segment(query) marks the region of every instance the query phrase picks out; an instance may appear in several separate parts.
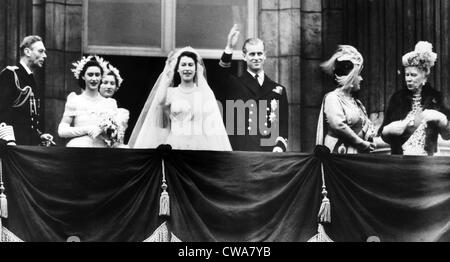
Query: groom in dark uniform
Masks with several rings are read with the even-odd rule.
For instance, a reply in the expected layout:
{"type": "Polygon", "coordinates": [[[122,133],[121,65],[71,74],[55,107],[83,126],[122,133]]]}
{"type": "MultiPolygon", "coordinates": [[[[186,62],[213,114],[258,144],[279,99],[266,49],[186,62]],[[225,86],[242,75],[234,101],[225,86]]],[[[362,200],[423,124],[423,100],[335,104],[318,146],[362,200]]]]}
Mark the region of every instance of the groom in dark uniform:
{"type": "Polygon", "coordinates": [[[229,33],[226,47],[220,61],[221,81],[221,92],[226,100],[225,104],[223,104],[224,110],[223,116],[233,150],[238,151],[255,151],[286,152],[288,145],[288,102],[285,88],[272,80],[264,73],[264,64],[266,57],[264,42],[257,38],[251,38],[246,40],[243,46],[243,56],[247,66],[247,70],[239,78],[229,73],[232,59],[232,54],[238,40],[239,31],[235,24],[229,33]]]}
{"type": "Polygon", "coordinates": [[[33,74],[32,69],[38,68],[42,67],[47,56],[45,47],[40,36],[26,36],[23,40],[20,46],[20,50],[21,58],[18,66],[8,66],[0,72],[0,123],[5,123],[14,127],[15,143],[19,145],[37,145],[41,143],[52,143],[53,137],[49,134],[43,133],[43,124],[40,118],[41,114],[41,93],[36,84],[33,74]]]}

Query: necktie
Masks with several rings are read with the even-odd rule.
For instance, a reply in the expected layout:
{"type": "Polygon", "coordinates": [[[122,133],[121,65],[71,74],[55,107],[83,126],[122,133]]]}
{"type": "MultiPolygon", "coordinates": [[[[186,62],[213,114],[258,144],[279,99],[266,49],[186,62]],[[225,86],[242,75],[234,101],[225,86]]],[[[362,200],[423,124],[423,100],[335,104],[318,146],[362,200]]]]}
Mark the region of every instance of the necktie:
{"type": "Polygon", "coordinates": [[[257,74],[255,74],[255,80],[257,81],[258,85],[260,85],[259,80],[259,75],[257,74]]]}

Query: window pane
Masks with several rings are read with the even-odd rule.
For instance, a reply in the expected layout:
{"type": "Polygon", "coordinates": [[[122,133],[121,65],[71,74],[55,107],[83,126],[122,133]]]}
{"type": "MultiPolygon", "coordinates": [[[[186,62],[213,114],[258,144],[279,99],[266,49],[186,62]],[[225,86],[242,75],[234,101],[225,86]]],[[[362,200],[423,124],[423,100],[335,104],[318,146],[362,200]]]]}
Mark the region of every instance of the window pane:
{"type": "Polygon", "coordinates": [[[177,0],[176,13],[176,46],[181,47],[189,45],[195,48],[212,49],[224,49],[226,42],[228,33],[233,24],[238,24],[240,31],[240,38],[237,45],[240,49],[243,43],[243,39],[247,34],[247,0],[177,0]]]}
{"type": "Polygon", "coordinates": [[[161,25],[162,21],[161,6],[161,0],[89,0],[88,11],[88,45],[122,46],[141,47],[161,47],[161,25]]]}

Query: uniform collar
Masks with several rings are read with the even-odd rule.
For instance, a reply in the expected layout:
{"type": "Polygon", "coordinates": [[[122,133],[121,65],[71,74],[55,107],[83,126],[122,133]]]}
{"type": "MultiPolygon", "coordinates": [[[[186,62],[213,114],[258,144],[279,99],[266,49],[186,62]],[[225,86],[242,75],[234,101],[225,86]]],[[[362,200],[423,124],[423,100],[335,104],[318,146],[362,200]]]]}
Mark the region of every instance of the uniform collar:
{"type": "MultiPolygon", "coordinates": [[[[254,78],[256,74],[251,71],[247,69],[247,72],[254,78]]],[[[264,70],[261,70],[259,74],[258,72],[258,75],[259,77],[264,76],[264,70]]]]}
{"type": "MultiPolygon", "coordinates": [[[[263,85],[265,73],[264,74],[264,70],[261,70],[258,74],[258,81],[261,87],[263,85]]],[[[253,77],[251,78],[255,78],[256,73],[254,73],[247,69],[247,72],[253,77]]]]}
{"type": "Polygon", "coordinates": [[[33,72],[31,70],[24,62],[20,61],[20,63],[24,68],[29,75],[33,74],[33,72]]]}

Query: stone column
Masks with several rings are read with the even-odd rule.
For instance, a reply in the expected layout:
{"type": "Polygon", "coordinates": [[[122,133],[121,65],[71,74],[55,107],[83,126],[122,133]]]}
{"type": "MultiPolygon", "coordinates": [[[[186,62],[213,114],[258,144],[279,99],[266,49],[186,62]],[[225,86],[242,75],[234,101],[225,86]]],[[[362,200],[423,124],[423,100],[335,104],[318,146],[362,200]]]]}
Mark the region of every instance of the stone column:
{"type": "MultiPolygon", "coordinates": [[[[46,45],[45,30],[45,0],[32,0],[32,14],[33,18],[32,25],[32,35],[38,35],[43,38],[44,45],[46,45]]],[[[44,64],[44,68],[39,69],[35,71],[35,78],[37,86],[41,89],[43,93],[44,103],[41,104],[42,109],[41,112],[41,121],[44,121],[45,131],[47,132],[46,110],[45,87],[45,70],[46,64],[48,60],[44,64]]]]}
{"type": "Polygon", "coordinates": [[[13,65],[17,64],[20,58],[19,46],[23,38],[32,33],[32,23],[33,19],[32,12],[32,3],[28,0],[4,0],[0,2],[0,70],[9,65],[13,65]]]}
{"type": "Polygon", "coordinates": [[[322,97],[324,92],[323,87],[323,77],[319,67],[320,63],[323,61],[322,30],[323,21],[322,10],[322,1],[312,0],[301,0],[301,73],[301,101],[299,113],[302,121],[300,125],[301,135],[301,148],[303,152],[312,152],[315,145],[315,135],[322,97]]]}
{"type": "Polygon", "coordinates": [[[266,62],[265,71],[272,79],[286,87],[289,104],[289,112],[290,116],[289,123],[289,151],[301,151],[300,138],[300,128],[301,122],[300,113],[300,42],[300,0],[261,0],[259,23],[259,37],[265,41],[268,58],[266,62]]]}
{"type": "Polygon", "coordinates": [[[64,143],[57,134],[57,129],[63,114],[67,95],[72,91],[78,91],[79,87],[70,70],[73,62],[80,59],[82,52],[82,44],[81,40],[82,30],[82,0],[45,0],[45,38],[48,56],[45,69],[45,95],[46,101],[45,105],[46,109],[46,127],[47,131],[54,135],[56,143],[60,145],[64,143]]]}
{"type": "Polygon", "coordinates": [[[39,35],[40,36],[45,39],[45,0],[33,0],[32,3],[32,11],[33,19],[32,24],[33,34],[39,35]]]}

